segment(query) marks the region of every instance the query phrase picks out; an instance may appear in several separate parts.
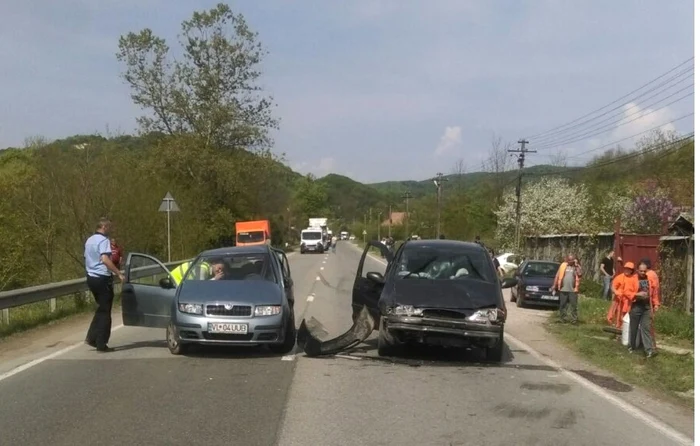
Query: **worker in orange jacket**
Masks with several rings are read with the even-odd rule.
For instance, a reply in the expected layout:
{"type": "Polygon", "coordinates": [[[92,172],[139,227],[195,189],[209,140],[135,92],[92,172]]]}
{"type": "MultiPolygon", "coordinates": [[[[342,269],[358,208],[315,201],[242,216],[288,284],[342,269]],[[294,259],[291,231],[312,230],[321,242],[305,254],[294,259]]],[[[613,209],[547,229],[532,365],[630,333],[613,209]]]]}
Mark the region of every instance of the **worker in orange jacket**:
{"type": "Polygon", "coordinates": [[[624,264],[623,272],[617,275],[613,280],[612,284],[613,300],[607,316],[608,321],[616,327],[621,329],[623,316],[630,311],[632,302],[636,293],[639,288],[638,278],[635,272],[635,267],[633,262],[628,262],[624,264]]]}
{"type": "Polygon", "coordinates": [[[561,263],[550,290],[559,294],[560,305],[559,308],[559,318],[560,322],[564,322],[566,318],[567,307],[571,307],[571,322],[575,325],[578,321],[578,295],[582,270],[577,258],[573,255],[569,254],[563,263],[561,263]]]}
{"type": "Polygon", "coordinates": [[[629,317],[630,315],[629,348],[630,354],[637,349],[637,337],[638,333],[647,358],[651,358],[655,353],[655,347],[651,327],[652,314],[658,310],[659,306],[659,299],[658,286],[651,280],[647,274],[647,265],[644,263],[640,263],[637,272],[637,278],[638,288],[630,305],[629,317]]]}

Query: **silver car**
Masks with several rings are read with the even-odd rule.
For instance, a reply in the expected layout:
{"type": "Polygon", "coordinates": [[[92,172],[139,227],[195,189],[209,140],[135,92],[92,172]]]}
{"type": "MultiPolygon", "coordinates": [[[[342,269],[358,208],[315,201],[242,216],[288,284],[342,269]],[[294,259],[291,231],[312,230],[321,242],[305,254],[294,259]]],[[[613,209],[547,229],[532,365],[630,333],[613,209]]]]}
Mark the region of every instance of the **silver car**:
{"type": "Polygon", "coordinates": [[[122,315],[124,325],[166,329],[167,346],[172,354],[183,354],[193,344],[228,345],[267,345],[273,352],[284,354],[292,351],[296,342],[293,284],[288,260],[284,252],[265,245],[223,248],[201,252],[190,264],[181,280],[155,257],[139,253],[130,253],[127,258],[125,282],[122,287],[122,315]]]}

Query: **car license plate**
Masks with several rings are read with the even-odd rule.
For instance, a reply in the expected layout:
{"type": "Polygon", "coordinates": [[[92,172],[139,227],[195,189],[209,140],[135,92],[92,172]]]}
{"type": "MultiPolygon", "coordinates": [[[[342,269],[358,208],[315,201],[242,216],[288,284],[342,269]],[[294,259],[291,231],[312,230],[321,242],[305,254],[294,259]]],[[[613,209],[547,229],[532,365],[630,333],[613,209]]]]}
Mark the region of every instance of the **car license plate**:
{"type": "Polygon", "coordinates": [[[559,300],[559,296],[553,295],[542,295],[541,298],[543,300],[559,300]]]}
{"type": "Polygon", "coordinates": [[[248,324],[222,323],[208,323],[208,331],[211,333],[219,333],[242,334],[248,334],[248,324]]]}

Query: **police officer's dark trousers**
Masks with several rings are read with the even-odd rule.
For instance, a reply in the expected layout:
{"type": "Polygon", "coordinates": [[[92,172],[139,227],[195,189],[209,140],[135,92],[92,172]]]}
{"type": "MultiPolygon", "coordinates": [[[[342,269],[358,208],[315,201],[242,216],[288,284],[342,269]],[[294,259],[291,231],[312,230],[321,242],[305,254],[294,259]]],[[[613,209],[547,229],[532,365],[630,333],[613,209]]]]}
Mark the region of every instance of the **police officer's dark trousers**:
{"type": "Polygon", "coordinates": [[[110,337],[112,324],[111,315],[114,297],[113,279],[112,276],[99,276],[97,277],[87,276],[87,284],[89,289],[93,295],[98,306],[88,331],[86,341],[91,345],[99,349],[106,347],[110,337]]]}

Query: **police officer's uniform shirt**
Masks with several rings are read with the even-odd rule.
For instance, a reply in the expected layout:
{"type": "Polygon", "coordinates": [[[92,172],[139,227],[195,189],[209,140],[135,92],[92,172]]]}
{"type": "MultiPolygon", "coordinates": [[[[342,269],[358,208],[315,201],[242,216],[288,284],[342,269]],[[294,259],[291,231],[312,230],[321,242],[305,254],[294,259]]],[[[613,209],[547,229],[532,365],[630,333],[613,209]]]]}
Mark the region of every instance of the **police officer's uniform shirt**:
{"type": "Polygon", "coordinates": [[[99,233],[95,233],[86,240],[84,253],[86,273],[92,277],[110,277],[111,273],[105,264],[102,262],[101,257],[104,254],[111,256],[112,253],[110,240],[104,235],[99,233]]]}

